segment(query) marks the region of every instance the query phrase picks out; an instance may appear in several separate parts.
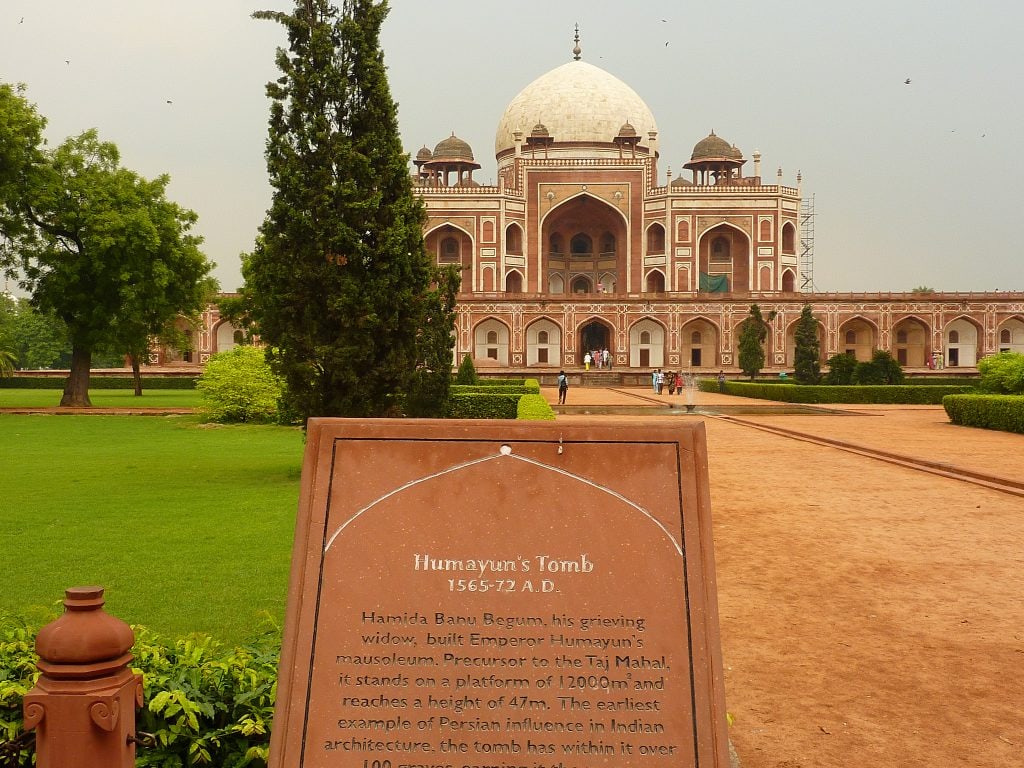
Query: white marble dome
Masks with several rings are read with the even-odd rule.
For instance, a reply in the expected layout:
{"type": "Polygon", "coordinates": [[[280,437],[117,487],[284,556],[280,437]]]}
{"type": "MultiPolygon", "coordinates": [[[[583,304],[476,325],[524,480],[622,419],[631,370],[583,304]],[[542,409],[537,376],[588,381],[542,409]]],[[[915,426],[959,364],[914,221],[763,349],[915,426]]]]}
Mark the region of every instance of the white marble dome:
{"type": "Polygon", "coordinates": [[[548,72],[528,85],[510,102],[498,124],[495,142],[495,155],[514,147],[513,131],[520,130],[527,137],[534,126],[542,122],[554,142],[591,142],[610,143],[626,122],[630,123],[641,138],[641,144],[647,145],[648,131],[657,131],[655,119],[648,106],[631,87],[607,72],[582,60],[573,60],[548,72]]]}

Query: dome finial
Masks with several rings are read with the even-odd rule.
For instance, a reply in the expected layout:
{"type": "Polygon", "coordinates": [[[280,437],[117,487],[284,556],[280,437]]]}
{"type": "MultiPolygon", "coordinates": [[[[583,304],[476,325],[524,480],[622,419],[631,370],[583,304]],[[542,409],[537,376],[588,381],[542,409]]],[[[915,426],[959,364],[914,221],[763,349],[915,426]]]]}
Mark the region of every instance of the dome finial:
{"type": "Polygon", "coordinates": [[[573,49],[573,56],[574,60],[580,60],[582,52],[581,48],[579,44],[580,40],[579,31],[579,27],[578,22],[575,26],[575,30],[574,39],[575,45],[573,49]]]}

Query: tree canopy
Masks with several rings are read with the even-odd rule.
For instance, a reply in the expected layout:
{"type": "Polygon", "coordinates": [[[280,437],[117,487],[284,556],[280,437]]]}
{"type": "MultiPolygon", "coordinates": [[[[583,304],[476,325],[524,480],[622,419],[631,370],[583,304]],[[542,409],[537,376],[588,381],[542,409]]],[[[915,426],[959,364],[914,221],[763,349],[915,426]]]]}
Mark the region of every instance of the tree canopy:
{"type": "Polygon", "coordinates": [[[292,12],[261,11],[253,16],[282,24],[288,32],[288,50],[278,49],[276,61],[282,75],[266,87],[271,102],[266,158],[274,198],[254,250],[243,262],[245,302],[260,339],[269,346],[270,361],[285,380],[287,406],[304,420],[312,415],[383,416],[399,413],[413,393],[418,414],[442,409],[443,402],[423,400],[428,389],[446,398],[451,365],[452,311],[444,306],[447,281],[432,265],[423,248],[424,208],[413,190],[379,42],[380,27],[389,10],[386,2],[347,0],[340,10],[325,0],[299,0],[292,12]]]}
{"type": "Polygon", "coordinates": [[[21,117],[21,129],[12,133],[23,145],[14,158],[22,164],[16,174],[5,173],[2,224],[6,247],[2,255],[7,273],[18,276],[21,287],[30,292],[33,306],[44,312],[52,311],[66,325],[72,348],[71,368],[61,405],[88,406],[88,378],[93,351],[106,345],[117,345],[159,332],[177,314],[198,311],[207,295],[205,279],[213,266],[198,248],[202,240],[191,232],[198,216],[166,199],[167,175],[148,180],[121,166],[117,146],[100,140],[94,129],[68,139],[51,151],[42,147],[41,120],[21,95],[8,88],[0,90],[0,110],[21,117]]]}

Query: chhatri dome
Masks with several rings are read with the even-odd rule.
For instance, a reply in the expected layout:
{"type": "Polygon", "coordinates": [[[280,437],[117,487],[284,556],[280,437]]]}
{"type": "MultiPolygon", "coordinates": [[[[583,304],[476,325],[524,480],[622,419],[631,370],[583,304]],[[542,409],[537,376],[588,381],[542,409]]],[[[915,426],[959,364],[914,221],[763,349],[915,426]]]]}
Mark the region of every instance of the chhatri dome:
{"type": "Polygon", "coordinates": [[[625,123],[634,128],[643,146],[647,145],[649,131],[658,131],[652,111],[631,87],[607,72],[582,60],[573,60],[542,75],[524,88],[509,104],[499,122],[496,133],[495,152],[497,156],[515,147],[514,132],[519,131],[528,136],[532,127],[541,123],[555,143],[569,142],[611,144],[625,123]]]}

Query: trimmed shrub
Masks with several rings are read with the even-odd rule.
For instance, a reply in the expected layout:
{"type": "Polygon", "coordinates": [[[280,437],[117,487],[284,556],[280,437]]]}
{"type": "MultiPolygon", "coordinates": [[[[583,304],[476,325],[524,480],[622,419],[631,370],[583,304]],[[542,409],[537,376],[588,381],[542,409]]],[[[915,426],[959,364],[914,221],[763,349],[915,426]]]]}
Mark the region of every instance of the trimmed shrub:
{"type": "Polygon", "coordinates": [[[465,419],[515,419],[517,415],[518,400],[525,395],[517,393],[467,392],[468,393],[454,392],[450,396],[447,417],[465,419]]]}
{"type": "Polygon", "coordinates": [[[278,419],[278,405],[283,392],[283,381],[271,371],[262,349],[245,345],[211,356],[204,372],[197,385],[204,404],[201,411],[209,420],[222,423],[237,422],[262,423],[273,422],[278,419]]]}
{"type": "MultiPolygon", "coordinates": [[[[17,389],[31,389],[62,390],[65,383],[65,377],[57,376],[16,376],[9,378],[0,378],[0,388],[17,389]]],[[[143,389],[163,389],[186,390],[196,389],[198,379],[193,376],[180,377],[142,376],[143,389]]],[[[134,389],[134,380],[130,377],[90,376],[89,389],[134,389]]]]}
{"type": "MultiPolygon", "coordinates": [[[[958,386],[877,385],[823,386],[735,381],[726,381],[726,394],[744,397],[805,404],[941,404],[945,395],[970,393],[974,391],[973,387],[963,385],[958,386]]],[[[717,383],[705,379],[701,383],[701,391],[717,391],[717,383]]]]}
{"type": "Polygon", "coordinates": [[[550,405],[544,397],[538,394],[528,394],[522,396],[519,400],[517,408],[517,419],[524,420],[555,420],[556,416],[550,405]]]}
{"type": "Polygon", "coordinates": [[[453,384],[464,385],[471,385],[479,383],[479,379],[470,355],[466,352],[459,367],[453,384]]]}
{"type": "Polygon", "coordinates": [[[483,380],[477,385],[453,385],[450,391],[464,393],[505,393],[528,394],[540,394],[540,383],[535,379],[497,379],[495,380],[483,380]]]}
{"type": "Polygon", "coordinates": [[[1024,433],[1024,396],[1004,395],[974,395],[948,395],[942,399],[942,404],[951,421],[958,425],[1020,433],[1024,433]]]}

